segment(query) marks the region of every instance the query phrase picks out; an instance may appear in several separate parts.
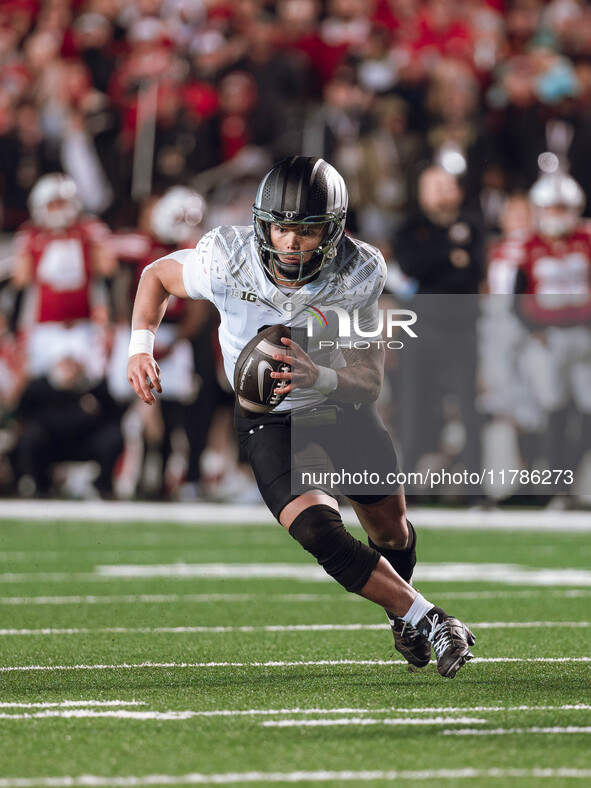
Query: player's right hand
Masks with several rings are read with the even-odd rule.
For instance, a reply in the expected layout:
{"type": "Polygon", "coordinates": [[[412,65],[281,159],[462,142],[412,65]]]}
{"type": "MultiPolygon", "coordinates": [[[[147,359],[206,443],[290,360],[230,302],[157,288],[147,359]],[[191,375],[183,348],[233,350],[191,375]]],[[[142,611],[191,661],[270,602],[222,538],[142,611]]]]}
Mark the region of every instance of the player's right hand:
{"type": "Polygon", "coordinates": [[[127,373],[127,379],[135,393],[145,402],[150,405],[154,404],[156,401],[153,390],[159,393],[162,392],[160,368],[153,356],[147,353],[138,353],[129,358],[127,373]]]}

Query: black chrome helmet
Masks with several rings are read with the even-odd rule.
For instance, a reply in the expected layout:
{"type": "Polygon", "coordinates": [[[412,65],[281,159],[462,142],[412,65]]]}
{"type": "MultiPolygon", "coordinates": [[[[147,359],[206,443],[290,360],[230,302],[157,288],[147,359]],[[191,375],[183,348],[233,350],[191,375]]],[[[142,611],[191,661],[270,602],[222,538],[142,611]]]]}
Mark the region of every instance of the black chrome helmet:
{"type": "Polygon", "coordinates": [[[261,262],[276,283],[304,284],[317,275],[328,261],[335,257],[337,245],[343,235],[348,202],[347,189],[343,179],[335,168],[320,158],[314,157],[294,156],[283,160],[273,167],[260,183],[253,208],[255,236],[261,262]],[[277,256],[279,251],[272,246],[270,234],[271,224],[292,225],[325,225],[322,239],[307,262],[303,260],[311,251],[281,252],[281,256],[299,258],[299,266],[282,263],[277,256]]]}

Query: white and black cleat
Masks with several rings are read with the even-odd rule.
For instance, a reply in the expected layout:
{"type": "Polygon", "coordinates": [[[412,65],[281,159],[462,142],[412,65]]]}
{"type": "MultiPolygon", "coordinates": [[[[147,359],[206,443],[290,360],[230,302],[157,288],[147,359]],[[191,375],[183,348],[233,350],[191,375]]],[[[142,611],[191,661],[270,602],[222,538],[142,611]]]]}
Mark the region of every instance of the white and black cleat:
{"type": "Polygon", "coordinates": [[[475,657],[469,649],[475,642],[475,637],[471,630],[456,618],[450,617],[441,620],[435,615],[432,622],[432,628],[429,638],[437,658],[437,669],[440,675],[447,678],[453,678],[464,664],[475,657]]]}
{"type": "Polygon", "coordinates": [[[431,657],[431,644],[429,640],[419,633],[418,629],[397,616],[388,615],[388,620],[392,629],[396,649],[410,665],[416,668],[424,668],[429,664],[431,657]]]}

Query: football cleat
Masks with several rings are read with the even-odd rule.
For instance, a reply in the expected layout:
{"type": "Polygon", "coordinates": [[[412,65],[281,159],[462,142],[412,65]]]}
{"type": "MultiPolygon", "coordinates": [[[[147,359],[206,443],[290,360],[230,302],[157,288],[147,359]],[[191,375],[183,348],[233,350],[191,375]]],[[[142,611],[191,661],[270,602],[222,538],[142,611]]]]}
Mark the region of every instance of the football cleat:
{"type": "Polygon", "coordinates": [[[474,658],[470,650],[470,646],[475,644],[475,637],[469,628],[454,617],[449,617],[439,621],[439,615],[434,615],[432,622],[432,628],[428,638],[433,646],[437,659],[437,670],[443,677],[453,678],[461,667],[468,661],[474,658]]]}
{"type": "Polygon", "coordinates": [[[396,650],[403,656],[410,665],[418,668],[422,668],[429,664],[431,657],[431,644],[428,639],[421,635],[415,627],[396,616],[387,616],[392,630],[396,650]]]}

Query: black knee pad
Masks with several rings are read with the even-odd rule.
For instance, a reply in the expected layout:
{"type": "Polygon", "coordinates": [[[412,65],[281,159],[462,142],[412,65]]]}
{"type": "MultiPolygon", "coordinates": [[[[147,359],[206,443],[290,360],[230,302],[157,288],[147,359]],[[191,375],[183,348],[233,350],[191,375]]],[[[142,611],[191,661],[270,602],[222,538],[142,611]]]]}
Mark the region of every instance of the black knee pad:
{"type": "Polygon", "coordinates": [[[406,582],[410,582],[416,562],[416,531],[407,518],[407,526],[409,530],[409,542],[407,547],[401,550],[396,550],[380,547],[368,539],[369,546],[378,551],[391,565],[395,570],[406,582]]]}
{"type": "Polygon", "coordinates": [[[325,571],[350,592],[357,592],[364,586],[378,563],[380,555],[376,550],[364,544],[352,536],[344,527],[339,513],[327,505],[314,505],[305,510],[296,517],[289,529],[290,535],[312,554],[325,571]]]}

